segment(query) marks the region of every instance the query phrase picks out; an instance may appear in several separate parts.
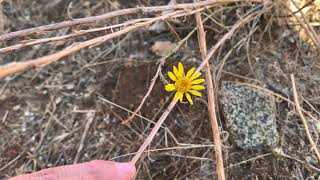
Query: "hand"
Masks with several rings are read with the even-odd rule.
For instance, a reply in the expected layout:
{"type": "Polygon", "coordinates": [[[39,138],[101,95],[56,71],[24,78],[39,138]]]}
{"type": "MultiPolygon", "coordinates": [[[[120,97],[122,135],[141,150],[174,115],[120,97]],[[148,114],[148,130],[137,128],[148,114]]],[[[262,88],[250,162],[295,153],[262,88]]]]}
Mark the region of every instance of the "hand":
{"type": "Polygon", "coordinates": [[[120,180],[131,180],[135,176],[136,170],[134,165],[130,163],[120,163],[109,161],[95,160],[90,162],[72,165],[69,165],[52,168],[42,170],[34,173],[22,175],[17,176],[9,179],[10,180],[40,180],[44,179],[49,180],[115,180],[113,179],[120,180]]]}

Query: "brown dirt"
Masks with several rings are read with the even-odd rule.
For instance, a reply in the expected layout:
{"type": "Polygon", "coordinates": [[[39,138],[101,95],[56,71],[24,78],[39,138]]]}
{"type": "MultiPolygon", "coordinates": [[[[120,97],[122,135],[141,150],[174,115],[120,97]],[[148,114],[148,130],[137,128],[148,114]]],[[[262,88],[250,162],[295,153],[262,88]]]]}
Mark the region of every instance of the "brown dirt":
{"type": "MultiPolygon", "coordinates": [[[[175,35],[169,31],[158,34],[142,29],[97,46],[85,49],[62,60],[45,67],[29,70],[0,80],[0,179],[5,179],[12,176],[51,167],[73,163],[87,119],[86,114],[92,110],[96,112],[93,122],[86,138],[79,162],[84,162],[96,159],[111,159],[117,161],[129,161],[133,156],[125,154],[136,152],[154,125],[146,120],[137,117],[128,125],[121,124],[130,114],[126,111],[99,99],[98,95],[132,111],[139,105],[158,67],[157,61],[159,58],[151,52],[150,47],[158,40],[178,41],[175,35]],[[95,66],[91,63],[102,63],[95,66]]],[[[320,110],[320,57],[318,52],[299,39],[287,26],[279,25],[276,16],[278,11],[274,9],[243,28],[226,44],[212,61],[215,67],[221,68],[221,61],[229,50],[238,42],[243,41],[226,60],[220,77],[216,82],[227,80],[246,82],[259,85],[291,99],[292,95],[289,74],[294,72],[300,93],[306,100],[302,106],[319,119],[319,116],[306,102],[312,104],[316,110],[320,110]]],[[[195,101],[195,105],[179,104],[171,113],[156,137],[151,144],[150,149],[161,149],[169,147],[185,147],[185,149],[159,150],[149,153],[139,162],[137,179],[211,179],[215,177],[215,166],[214,149],[211,145],[213,140],[207,113],[206,94],[195,101]],[[191,147],[197,145],[202,147],[191,147]]],[[[310,168],[307,164],[319,167],[319,163],[310,148],[302,123],[292,106],[285,101],[277,100],[277,125],[281,140],[278,147],[286,154],[306,162],[306,164],[274,154],[235,166],[231,165],[268,153],[273,153],[268,149],[245,151],[234,146],[225,129],[223,119],[218,111],[219,119],[222,130],[224,159],[228,179],[297,179],[318,178],[320,173],[310,168]]],[[[70,1],[55,0],[50,2],[27,0],[3,0],[2,11],[6,18],[5,32],[9,32],[68,19],[66,11],[70,1]]],[[[98,33],[90,36],[69,40],[64,43],[36,46],[0,55],[1,64],[14,61],[22,61],[52,53],[76,41],[82,41],[102,34],[98,33]]],[[[170,100],[170,93],[164,92],[162,80],[157,80],[155,87],[139,114],[155,122],[170,100]]],[[[162,70],[163,74],[180,60],[188,67],[197,66],[200,62],[196,33],[195,33],[181,49],[167,60],[162,70]]],[[[70,11],[73,18],[101,14],[113,10],[107,1],[89,0],[74,1],[70,11]]],[[[236,14],[244,15],[251,7],[232,4],[220,13],[215,14],[215,18],[227,26],[234,24],[237,20],[236,14]]],[[[210,20],[206,25],[208,44],[209,48],[227,31],[210,20]]],[[[184,22],[175,27],[177,32],[181,37],[185,37],[195,25],[193,17],[187,17],[184,22]]],[[[168,3],[163,1],[156,3],[147,0],[131,1],[120,0],[121,8],[132,7],[143,4],[162,5],[168,3]]],[[[80,29],[76,27],[40,36],[59,35],[80,29]]],[[[317,133],[316,123],[307,117],[314,137],[317,133]]],[[[103,23],[116,23],[131,17],[123,17],[103,23]]],[[[1,45],[3,47],[18,42],[14,40],[1,45]]]]}

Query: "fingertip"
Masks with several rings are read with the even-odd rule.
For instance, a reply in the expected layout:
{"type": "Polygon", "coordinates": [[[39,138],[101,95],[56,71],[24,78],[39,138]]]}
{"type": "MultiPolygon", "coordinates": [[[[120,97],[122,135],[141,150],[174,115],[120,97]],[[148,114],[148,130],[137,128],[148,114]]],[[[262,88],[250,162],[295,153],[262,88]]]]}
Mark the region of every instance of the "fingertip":
{"type": "Polygon", "coordinates": [[[45,179],[70,179],[74,178],[81,179],[102,179],[111,180],[115,179],[122,180],[129,180],[133,179],[136,173],[136,169],[133,163],[119,163],[111,161],[98,160],[94,160],[86,163],[79,163],[81,164],[63,166],[47,169],[42,170],[31,174],[22,175],[15,177],[9,180],[45,179]]]}
{"type": "MultiPolygon", "coordinates": [[[[119,163],[111,161],[97,160],[95,160],[90,162],[92,168],[98,171],[96,174],[100,174],[99,177],[111,177],[123,180],[127,180],[131,179],[135,176],[136,170],[134,164],[130,163],[119,163]]],[[[109,178],[104,178],[107,179],[109,178]]]]}
{"type": "Polygon", "coordinates": [[[130,163],[116,163],[116,166],[119,173],[126,175],[130,177],[134,177],[136,172],[136,168],[135,168],[134,164],[130,163]]]}

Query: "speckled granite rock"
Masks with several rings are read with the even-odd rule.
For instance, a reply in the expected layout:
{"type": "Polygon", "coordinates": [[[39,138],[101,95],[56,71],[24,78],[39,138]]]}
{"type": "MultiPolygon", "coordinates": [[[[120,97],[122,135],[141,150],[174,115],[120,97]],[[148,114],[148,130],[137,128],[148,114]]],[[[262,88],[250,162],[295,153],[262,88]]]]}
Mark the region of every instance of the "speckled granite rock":
{"type": "Polygon", "coordinates": [[[279,138],[278,133],[276,129],[275,114],[275,103],[274,98],[254,89],[244,85],[239,84],[232,82],[223,82],[222,87],[220,93],[220,101],[222,105],[224,115],[229,129],[237,146],[244,149],[263,148],[270,148],[275,146],[278,142],[279,138]]]}

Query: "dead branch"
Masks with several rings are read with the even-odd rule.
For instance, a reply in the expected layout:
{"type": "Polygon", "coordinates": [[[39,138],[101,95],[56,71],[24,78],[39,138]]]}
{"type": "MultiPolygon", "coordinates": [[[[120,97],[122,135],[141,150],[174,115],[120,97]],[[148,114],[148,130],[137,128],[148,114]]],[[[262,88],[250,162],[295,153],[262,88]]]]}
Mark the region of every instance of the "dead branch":
{"type": "Polygon", "coordinates": [[[156,134],[167,117],[176,104],[177,103],[177,99],[176,101],[173,100],[169,105],[165,111],[161,116],[148,136],[137,152],[135,154],[131,161],[131,162],[135,164],[138,160],[147,147],[149,146],[153,139],[156,134]]]}
{"type": "Polygon", "coordinates": [[[87,114],[87,123],[86,123],[84,131],[81,138],[79,147],[76,154],[73,164],[79,163],[78,162],[79,158],[84,145],[85,139],[90,128],[90,126],[92,123],[94,119],[95,115],[95,113],[94,112],[90,112],[88,113],[87,114]]]}
{"type": "MultiPolygon", "coordinates": [[[[31,35],[45,32],[79,25],[96,23],[96,22],[113,18],[119,16],[134,14],[141,13],[148,13],[159,12],[167,10],[177,10],[196,9],[202,7],[219,3],[224,3],[239,2],[244,0],[207,0],[202,2],[194,3],[190,3],[174,5],[163,6],[143,7],[124,9],[107,13],[102,15],[95,16],[70,20],[52,24],[41,26],[9,33],[1,35],[0,38],[0,42],[31,35]]],[[[260,2],[263,0],[250,0],[250,2],[260,2]]]]}
{"type": "MultiPolygon", "coordinates": [[[[300,10],[296,11],[298,12],[293,12],[293,10],[286,5],[285,6],[289,11],[298,23],[298,25],[300,25],[309,37],[314,44],[315,45],[320,49],[320,39],[314,29],[311,25],[310,23],[305,16],[305,14],[300,10]],[[299,13],[298,15],[296,14],[299,13]]],[[[296,8],[298,9],[299,7],[294,3],[293,3],[296,8]]]]}
{"type": "Polygon", "coordinates": [[[195,71],[195,73],[201,71],[203,68],[209,61],[215,52],[224,44],[226,40],[230,39],[232,35],[236,32],[236,30],[244,24],[245,24],[251,21],[251,19],[252,19],[258,15],[259,15],[272,8],[272,5],[263,10],[249,14],[245,17],[241,19],[234,25],[232,27],[215,45],[210,49],[208,54],[206,56],[205,61],[204,59],[200,65],[199,65],[195,71]]]}
{"type": "Polygon", "coordinates": [[[5,165],[0,168],[0,172],[1,172],[7,168],[21,158],[25,153],[25,151],[24,151],[21,153],[9,162],[5,165]]]}
{"type": "MultiPolygon", "coordinates": [[[[207,89],[208,99],[208,109],[210,122],[214,140],[215,148],[216,165],[216,169],[217,175],[219,180],[225,180],[225,177],[223,161],[222,148],[220,136],[220,130],[219,128],[215,110],[215,101],[214,92],[213,81],[211,75],[209,62],[208,61],[205,65],[204,69],[206,74],[207,89]]],[[[207,54],[206,37],[201,16],[201,12],[195,14],[197,23],[198,33],[198,39],[201,56],[202,61],[205,61],[206,55],[207,54]]]]}
{"type": "Polygon", "coordinates": [[[314,150],[315,153],[318,159],[319,165],[320,163],[320,154],[318,148],[317,149],[316,144],[313,139],[310,133],[307,122],[303,114],[299,103],[297,90],[296,87],[294,76],[293,74],[290,74],[290,76],[292,84],[294,100],[296,105],[296,109],[299,115],[301,120],[302,120],[304,127],[305,128],[307,137],[312,147],[311,149],[314,150]]]}
{"type": "Polygon", "coordinates": [[[74,38],[80,36],[85,35],[89,33],[104,31],[108,30],[112,30],[116,28],[122,28],[133,24],[150,20],[150,18],[144,18],[142,19],[138,19],[126,22],[119,24],[103,27],[89,29],[87,30],[83,30],[77,31],[74,33],[66,35],[55,37],[46,38],[40,39],[32,39],[24,41],[22,43],[10,46],[4,48],[0,48],[0,53],[3,53],[15,50],[32,46],[40,44],[50,43],[60,41],[65,41],[68,39],[74,38]]]}
{"type": "Polygon", "coordinates": [[[68,47],[63,50],[56,53],[38,58],[31,60],[23,62],[16,62],[7,64],[1,67],[0,65],[0,78],[2,78],[9,75],[14,73],[19,72],[32,67],[43,66],[49,64],[62,58],[68,55],[78,51],[84,48],[85,48],[102,43],[106,41],[122,35],[137,29],[143,27],[147,26],[157,21],[165,19],[172,17],[177,17],[184,16],[196,13],[196,12],[204,10],[204,8],[200,8],[189,12],[188,10],[175,11],[175,12],[160,16],[152,19],[146,22],[143,22],[132,25],[125,28],[116,32],[102,36],[89,40],[82,42],[76,43],[68,47]]]}

